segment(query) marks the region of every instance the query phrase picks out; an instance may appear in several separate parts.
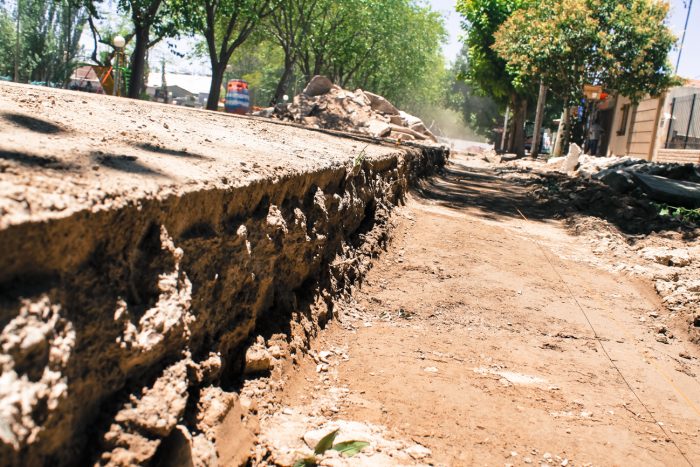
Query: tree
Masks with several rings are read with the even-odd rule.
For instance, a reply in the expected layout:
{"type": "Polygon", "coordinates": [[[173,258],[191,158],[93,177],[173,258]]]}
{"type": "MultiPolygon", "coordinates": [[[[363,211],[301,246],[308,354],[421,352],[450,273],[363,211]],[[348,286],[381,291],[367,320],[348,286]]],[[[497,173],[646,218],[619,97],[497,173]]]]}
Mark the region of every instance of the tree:
{"type": "Polygon", "coordinates": [[[177,4],[179,21],[194,34],[201,34],[205,39],[207,53],[211,62],[212,76],[210,91],[207,103],[207,110],[217,110],[224,74],[232,55],[250,36],[264,18],[271,14],[278,5],[279,0],[178,0],[177,4]]]}
{"type": "Polygon", "coordinates": [[[472,86],[462,78],[469,74],[468,47],[464,45],[449,72],[448,82],[446,84],[446,96],[447,106],[457,111],[461,114],[463,122],[477,133],[490,139],[495,138],[494,129],[502,124],[501,117],[501,108],[491,97],[475,92],[472,86]]]}
{"type": "Polygon", "coordinates": [[[284,56],[284,66],[282,74],[279,80],[274,94],[271,99],[270,105],[275,105],[285,93],[287,85],[301,52],[300,43],[312,33],[311,28],[315,21],[319,0],[283,0],[270,16],[267,29],[282,49],[284,56]]]}
{"type": "Polygon", "coordinates": [[[316,74],[326,75],[335,83],[343,87],[358,87],[381,94],[400,105],[418,102],[429,96],[437,99],[440,95],[441,73],[445,70],[439,48],[446,35],[442,19],[438,13],[409,0],[387,0],[383,2],[372,2],[364,0],[345,0],[341,1],[321,0],[317,8],[318,12],[308,34],[300,42],[299,67],[307,79],[316,74]]]}
{"type": "MultiPolygon", "coordinates": [[[[624,95],[637,103],[645,94],[658,95],[675,82],[666,56],[676,40],[664,22],[668,9],[668,4],[654,0],[532,0],[522,9],[514,13],[495,34],[496,40],[493,48],[507,64],[507,70],[518,86],[541,79],[564,103],[566,108],[581,102],[584,84],[599,85],[624,95]]],[[[569,116],[565,110],[565,119],[569,116]]]]}
{"type": "Polygon", "coordinates": [[[119,0],[119,6],[122,10],[130,12],[133,29],[134,45],[130,60],[130,71],[128,89],[128,98],[140,98],[144,84],[144,78],[147,67],[146,57],[147,51],[159,42],[165,37],[174,36],[177,32],[173,17],[172,5],[166,0],[119,0]]]}
{"type": "Polygon", "coordinates": [[[0,19],[0,75],[14,75],[14,67],[17,66],[17,80],[25,82],[30,81],[62,85],[67,81],[74,66],[79,49],[79,42],[87,17],[86,10],[80,3],[70,0],[23,0],[16,4],[14,19],[4,7],[0,19]]]}
{"type": "Polygon", "coordinates": [[[505,60],[499,56],[493,48],[496,32],[514,12],[520,8],[525,0],[458,0],[456,6],[458,11],[464,19],[463,26],[467,33],[465,42],[468,48],[468,57],[469,67],[464,79],[474,87],[502,104],[508,103],[513,110],[511,137],[508,148],[520,155],[524,154],[524,126],[527,110],[527,95],[531,92],[526,83],[516,81],[507,68],[505,60]]]}

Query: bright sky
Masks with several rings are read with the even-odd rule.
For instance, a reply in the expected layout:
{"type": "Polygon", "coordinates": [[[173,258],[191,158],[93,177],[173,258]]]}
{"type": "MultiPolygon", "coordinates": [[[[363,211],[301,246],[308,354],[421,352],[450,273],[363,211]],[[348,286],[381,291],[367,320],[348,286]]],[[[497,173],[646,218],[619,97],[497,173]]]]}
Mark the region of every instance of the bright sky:
{"type": "MultiPolygon", "coordinates": [[[[678,72],[682,76],[687,78],[700,79],[700,0],[696,0],[693,5],[678,72]]],[[[449,40],[444,49],[445,57],[452,62],[461,49],[459,38],[462,33],[459,14],[455,10],[456,0],[427,0],[433,9],[442,13],[446,20],[446,25],[450,35],[449,40]]],[[[672,29],[679,39],[679,44],[682,33],[687,12],[688,0],[671,0],[671,11],[670,24],[672,29]]],[[[677,50],[671,53],[670,60],[674,67],[676,63],[677,50]]]]}

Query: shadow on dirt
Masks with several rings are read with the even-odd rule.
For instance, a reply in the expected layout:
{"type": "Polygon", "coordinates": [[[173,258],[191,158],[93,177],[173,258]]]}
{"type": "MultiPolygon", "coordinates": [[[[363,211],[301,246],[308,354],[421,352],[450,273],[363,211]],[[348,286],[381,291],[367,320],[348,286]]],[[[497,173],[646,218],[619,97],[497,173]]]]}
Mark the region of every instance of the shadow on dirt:
{"type": "Polygon", "coordinates": [[[21,114],[13,113],[5,113],[1,116],[9,122],[35,132],[46,134],[56,134],[63,133],[65,130],[56,124],[40,119],[21,114]]]}
{"type": "Polygon", "coordinates": [[[606,221],[618,228],[620,232],[631,236],[650,234],[654,232],[673,231],[680,232],[683,238],[695,238],[698,234],[698,227],[694,224],[669,217],[660,217],[658,207],[642,194],[620,195],[601,182],[571,177],[554,172],[541,175],[516,169],[512,170],[514,176],[506,179],[502,176],[511,170],[469,167],[453,161],[446,166],[442,174],[421,183],[415,190],[422,198],[436,202],[443,206],[456,209],[478,209],[480,215],[492,220],[507,218],[521,218],[518,209],[529,219],[535,221],[544,221],[556,219],[571,219],[579,215],[596,217],[606,221]]]}
{"type": "Polygon", "coordinates": [[[200,160],[214,160],[213,158],[194,153],[191,153],[185,149],[179,150],[172,149],[159,146],[149,143],[139,143],[134,145],[134,147],[147,151],[159,154],[195,159],[200,160]]]}
{"type": "Polygon", "coordinates": [[[162,173],[138,161],[138,158],[135,156],[106,153],[99,151],[91,153],[91,156],[95,162],[103,166],[124,172],[136,174],[141,174],[162,177],[162,173]]]}
{"type": "Polygon", "coordinates": [[[4,160],[13,162],[30,167],[39,167],[57,170],[69,170],[75,168],[73,165],[62,162],[56,158],[51,156],[42,156],[16,151],[0,150],[0,160],[4,160]]]}
{"type": "Polygon", "coordinates": [[[489,219],[496,220],[502,217],[521,218],[518,209],[531,220],[543,220],[560,217],[557,213],[537,206],[530,197],[526,186],[532,183],[511,183],[499,178],[493,170],[465,166],[451,161],[445,168],[442,174],[431,178],[421,183],[415,190],[424,199],[434,201],[444,206],[456,209],[475,208],[481,210],[480,214],[489,219]]]}

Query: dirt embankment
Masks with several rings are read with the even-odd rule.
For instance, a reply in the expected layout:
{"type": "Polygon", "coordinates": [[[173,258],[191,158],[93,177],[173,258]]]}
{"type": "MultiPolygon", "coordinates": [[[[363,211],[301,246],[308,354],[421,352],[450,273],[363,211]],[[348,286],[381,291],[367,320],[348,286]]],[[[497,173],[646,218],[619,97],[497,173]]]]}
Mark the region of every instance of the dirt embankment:
{"type": "Polygon", "coordinates": [[[255,120],[94,96],[4,84],[0,88],[0,366],[0,465],[137,464],[233,464],[245,454],[254,419],[237,395],[249,345],[247,371],[271,371],[278,357],[305,352],[309,339],[333,313],[333,295],[348,289],[361,275],[387,239],[387,215],[417,177],[445,163],[446,151],[436,146],[413,148],[373,145],[255,120]]]}

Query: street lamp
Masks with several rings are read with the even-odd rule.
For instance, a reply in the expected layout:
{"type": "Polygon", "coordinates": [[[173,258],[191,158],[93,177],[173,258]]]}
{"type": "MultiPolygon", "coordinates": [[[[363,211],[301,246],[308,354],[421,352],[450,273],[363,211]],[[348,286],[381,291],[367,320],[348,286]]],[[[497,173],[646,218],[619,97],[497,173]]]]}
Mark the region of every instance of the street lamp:
{"type": "Polygon", "coordinates": [[[119,96],[120,82],[120,77],[121,57],[123,53],[123,49],[126,42],[124,36],[118,35],[113,38],[113,44],[116,50],[116,67],[114,83],[113,95],[119,96]]]}

